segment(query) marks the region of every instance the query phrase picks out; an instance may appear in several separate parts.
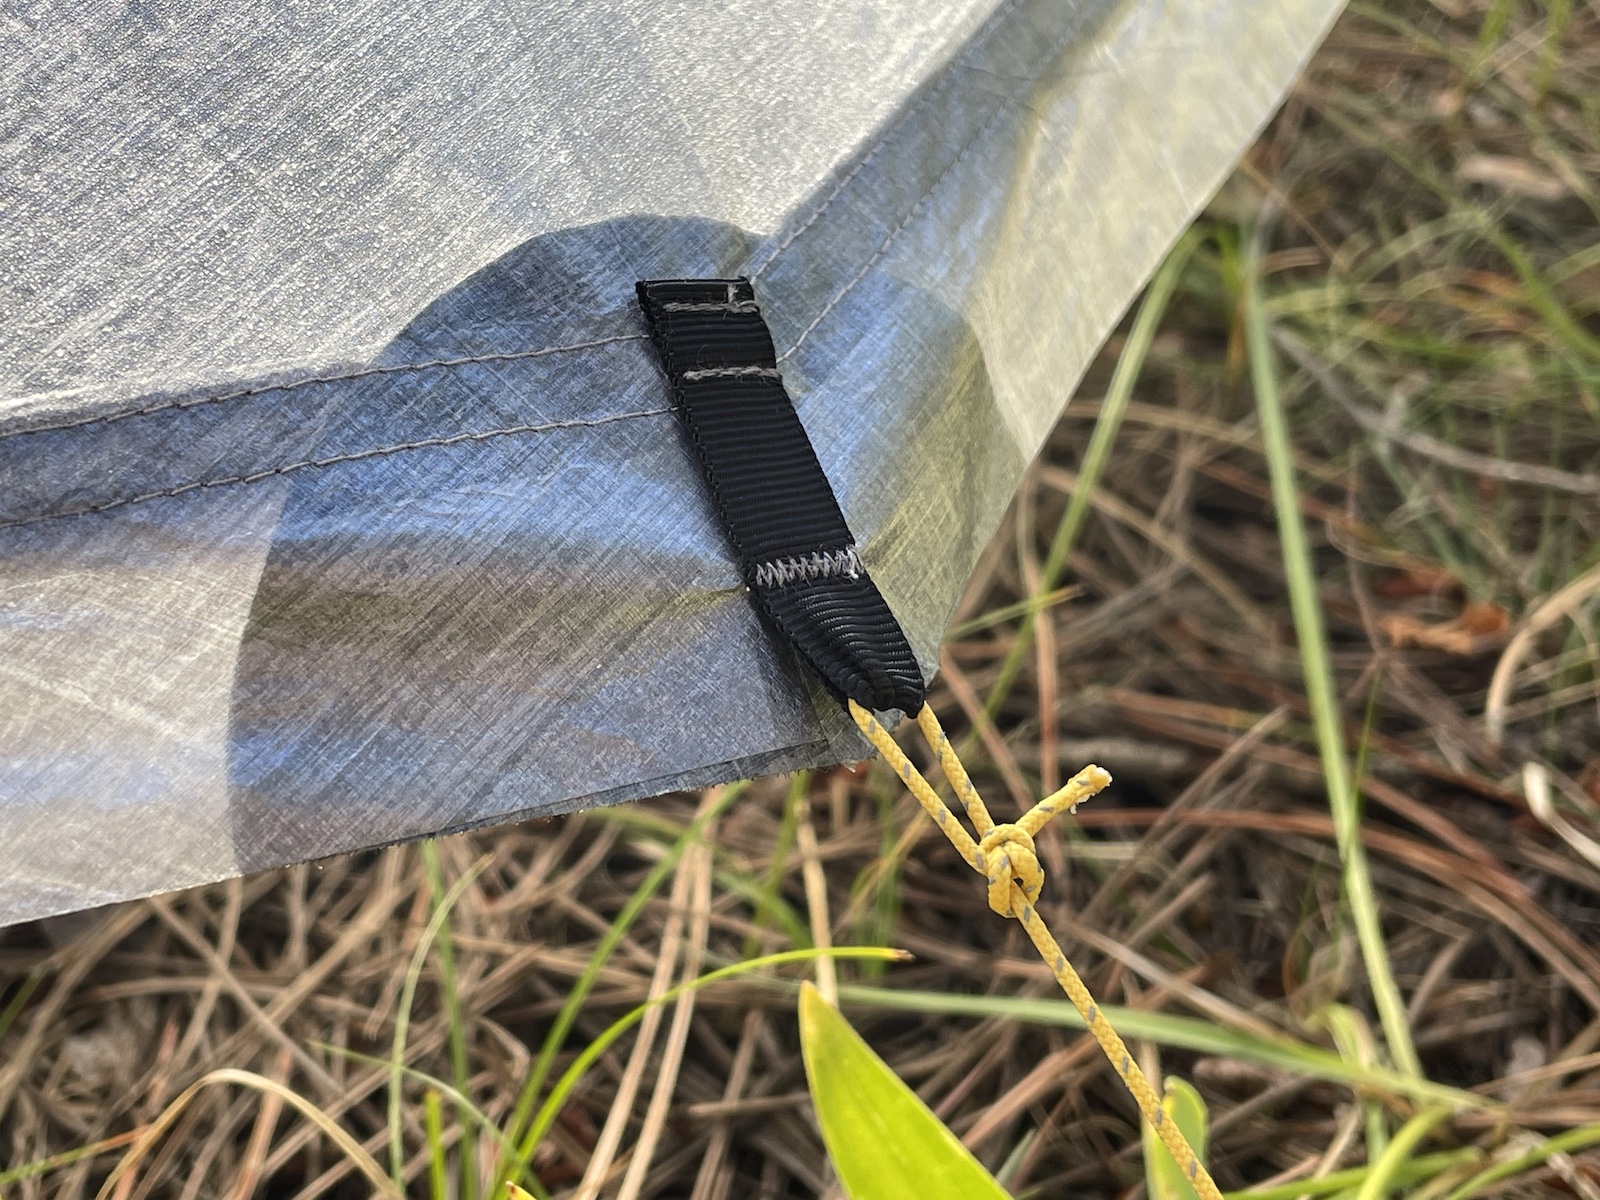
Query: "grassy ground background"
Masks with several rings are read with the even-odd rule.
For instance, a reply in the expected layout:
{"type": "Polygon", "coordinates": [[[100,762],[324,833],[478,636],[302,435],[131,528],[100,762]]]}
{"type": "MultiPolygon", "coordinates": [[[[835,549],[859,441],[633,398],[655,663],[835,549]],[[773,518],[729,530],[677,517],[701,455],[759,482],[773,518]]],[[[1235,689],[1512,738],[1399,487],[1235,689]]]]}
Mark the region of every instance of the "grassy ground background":
{"type": "MultiPolygon", "coordinates": [[[[1116,786],[1045,842],[1046,915],[1103,1001],[1135,1010],[1125,1029],[1148,1068],[1192,1077],[1213,1109],[1211,1165],[1224,1188],[1269,1184],[1268,1196],[1421,1194],[1600,1194],[1600,576],[1600,6],[1590,0],[1354,4],[1282,112],[1199,223],[1150,338],[1113,338],[997,536],[959,613],[933,706],[974,745],[968,761],[997,811],[1010,812],[1091,760],[1111,769],[1116,786]],[[1399,993],[1387,1025],[1364,964],[1361,919],[1372,916],[1399,993]],[[1287,559],[1271,488],[1292,465],[1307,546],[1287,559]],[[1327,639],[1297,638],[1294,589],[1318,603],[1327,639]],[[1370,859],[1370,894],[1350,878],[1340,830],[1370,859]],[[1121,421],[1094,488],[1091,431],[1121,421]],[[1030,597],[1040,611],[1033,637],[1019,648],[1030,597]],[[1282,408],[1291,442],[1275,445],[1271,416],[1282,408]],[[1442,1096],[1451,1112],[1412,1122],[1442,1096]]],[[[116,1197],[368,1196],[353,1146],[420,1195],[476,1195],[525,1134],[550,1082],[608,1025],[651,993],[720,965],[819,942],[907,947],[914,964],[840,964],[847,1012],[884,1056],[1020,1196],[1118,1195],[1142,1188],[1136,1114],[1017,930],[987,912],[981,888],[882,769],[836,771],[327,862],[3,934],[0,952],[0,1181],[6,1197],[92,1195],[134,1144],[149,1152],[109,1189],[116,1197]]],[[[797,1055],[792,968],[717,984],[663,1009],[596,1059],[530,1155],[533,1173],[553,1195],[579,1194],[587,1170],[606,1196],[813,1197],[829,1185],[797,1055]]]]}

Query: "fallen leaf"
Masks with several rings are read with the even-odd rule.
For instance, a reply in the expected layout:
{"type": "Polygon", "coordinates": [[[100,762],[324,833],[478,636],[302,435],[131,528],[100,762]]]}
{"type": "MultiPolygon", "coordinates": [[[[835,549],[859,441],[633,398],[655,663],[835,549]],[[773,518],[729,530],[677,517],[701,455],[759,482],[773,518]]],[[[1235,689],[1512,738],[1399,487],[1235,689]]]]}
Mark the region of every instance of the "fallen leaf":
{"type": "Polygon", "coordinates": [[[1505,632],[1511,624],[1509,613],[1500,606],[1491,602],[1476,601],[1466,604],[1457,620],[1461,627],[1476,636],[1499,634],[1505,632]]]}
{"type": "Polygon", "coordinates": [[[1438,650],[1462,656],[1478,653],[1498,643],[1511,624],[1509,614],[1501,607],[1489,602],[1471,602],[1464,607],[1460,615],[1448,622],[1430,623],[1402,614],[1389,615],[1380,621],[1380,628],[1394,646],[1401,648],[1411,646],[1438,650]]]}

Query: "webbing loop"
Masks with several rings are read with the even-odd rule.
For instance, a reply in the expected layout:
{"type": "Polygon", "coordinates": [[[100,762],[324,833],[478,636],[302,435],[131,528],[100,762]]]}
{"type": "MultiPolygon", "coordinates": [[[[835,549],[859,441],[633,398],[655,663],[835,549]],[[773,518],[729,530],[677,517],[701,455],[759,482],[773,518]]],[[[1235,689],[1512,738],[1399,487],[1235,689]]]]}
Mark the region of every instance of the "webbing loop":
{"type": "Polygon", "coordinates": [[[637,295],[681,419],[704,474],[714,506],[756,603],[767,621],[846,705],[854,720],[970,866],[987,880],[990,908],[1020,922],[1111,1064],[1203,1200],[1223,1198],[1174,1121],[1167,1121],[1158,1097],[1034,908],[1044,881],[1033,838],[1054,816],[1109,786],[1111,775],[1092,765],[1013,822],[997,827],[931,709],[925,704],[922,672],[902,629],[866,571],[825,473],[785,390],[770,335],[748,279],[641,280],[637,295]],[[872,713],[892,709],[914,716],[977,832],[970,835],[872,713]]]}
{"type": "Polygon", "coordinates": [[[1219,1189],[1175,1122],[1167,1119],[1159,1097],[1038,913],[1035,904],[1044,883],[1033,838],[1059,812],[1071,810],[1112,783],[1110,774],[1098,766],[1089,766],[1014,822],[996,826],[930,707],[924,705],[914,717],[980,836],[975,840],[871,712],[852,700],[847,707],[860,730],[885,759],[965,860],[987,880],[989,905],[995,912],[1018,920],[1143,1114],[1203,1200],[1223,1200],[1219,1189]]]}
{"type": "Polygon", "coordinates": [[[754,602],[765,621],[840,701],[850,698],[879,710],[918,711],[924,700],[923,674],[905,634],[870,576],[831,485],[786,390],[769,331],[748,279],[641,280],[636,292],[679,417],[707,484],[709,495],[754,602]]]}

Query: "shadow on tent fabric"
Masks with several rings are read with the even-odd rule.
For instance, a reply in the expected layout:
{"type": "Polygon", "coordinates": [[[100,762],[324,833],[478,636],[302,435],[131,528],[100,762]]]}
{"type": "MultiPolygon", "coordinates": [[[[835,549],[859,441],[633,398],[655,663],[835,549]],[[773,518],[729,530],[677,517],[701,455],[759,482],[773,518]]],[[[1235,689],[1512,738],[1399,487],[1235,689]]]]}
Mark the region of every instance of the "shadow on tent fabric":
{"type": "MultiPolygon", "coordinates": [[[[329,845],[375,845],[863,755],[835,705],[758,624],[676,418],[633,298],[638,277],[721,277],[743,272],[754,242],[739,230],[709,222],[639,216],[541,237],[517,247],[428,306],[364,375],[291,402],[305,405],[295,470],[286,472],[277,526],[245,628],[229,714],[230,826],[240,870],[316,857],[329,845]]],[[[978,342],[955,314],[934,305],[941,337],[915,401],[855,424],[854,444],[818,444],[874,571],[896,541],[911,474],[933,461],[957,467],[934,488],[958,514],[965,480],[1019,469],[994,412],[978,342]],[[887,429],[905,446],[902,454],[880,438],[887,429]],[[852,493],[872,499],[851,512],[852,493]]],[[[914,593],[939,566],[906,556],[882,585],[920,611],[918,653],[931,676],[948,600],[918,602],[914,593]]]]}

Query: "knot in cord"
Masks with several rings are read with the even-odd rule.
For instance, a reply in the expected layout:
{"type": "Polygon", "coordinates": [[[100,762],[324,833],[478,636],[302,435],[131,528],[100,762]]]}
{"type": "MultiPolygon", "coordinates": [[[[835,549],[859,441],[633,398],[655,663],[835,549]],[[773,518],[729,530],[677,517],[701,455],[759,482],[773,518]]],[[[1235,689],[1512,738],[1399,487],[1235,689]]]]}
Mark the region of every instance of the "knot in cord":
{"type": "Polygon", "coordinates": [[[988,901],[992,910],[1003,916],[1014,916],[1011,899],[1011,883],[1017,882],[1030,903],[1035,902],[1042,889],[1044,878],[1031,834],[1020,825],[1007,823],[995,826],[978,842],[988,884],[988,901]]]}
{"type": "Polygon", "coordinates": [[[982,838],[975,841],[872,713],[850,699],[847,706],[859,729],[890,764],[965,861],[987,877],[989,906],[999,914],[1017,918],[1113,1067],[1201,1200],[1225,1200],[1176,1121],[1167,1119],[1168,1113],[1150,1083],[1045,924],[1034,905],[1044,883],[1032,836],[1055,815],[1098,793],[1112,782],[1109,773],[1096,766],[1087,766],[1066,785],[1037,804],[1016,823],[996,826],[932,711],[925,706],[915,717],[982,838]],[[1014,911],[1011,904],[1013,882],[1020,887],[1025,898],[1014,911]]]}

